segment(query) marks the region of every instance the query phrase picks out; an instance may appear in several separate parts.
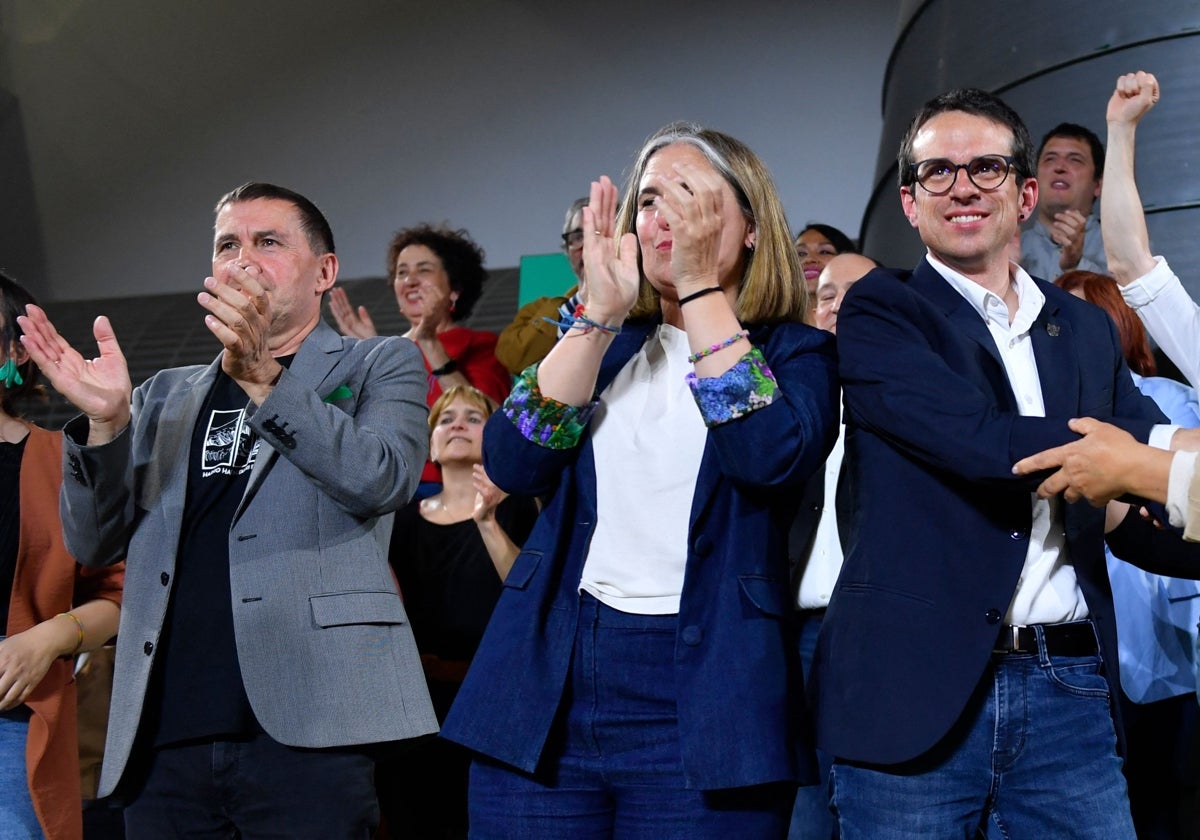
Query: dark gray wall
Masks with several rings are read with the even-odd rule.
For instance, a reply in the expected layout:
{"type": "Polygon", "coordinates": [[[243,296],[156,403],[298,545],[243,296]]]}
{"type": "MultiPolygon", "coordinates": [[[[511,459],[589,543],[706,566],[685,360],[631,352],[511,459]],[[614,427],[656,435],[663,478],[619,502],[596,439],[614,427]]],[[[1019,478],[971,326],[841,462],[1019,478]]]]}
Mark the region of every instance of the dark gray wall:
{"type": "Polygon", "coordinates": [[[895,155],[907,121],[922,102],[950,87],[978,87],[998,93],[1022,115],[1036,140],[1062,120],[1084,124],[1105,138],[1105,109],[1119,75],[1139,69],[1154,72],[1162,85],[1162,99],[1138,128],[1137,176],[1155,252],[1166,256],[1195,297],[1200,298],[1200,172],[1195,139],[1200,132],[1200,3],[1195,0],[1156,0],[1152,3],[1129,3],[1122,0],[1058,0],[1052,4],[1033,0],[975,0],[966,16],[963,4],[950,0],[908,1],[901,10],[901,30],[888,65],[884,86],[883,124],[873,191],[863,223],[864,249],[890,265],[912,266],[925,251],[901,212],[896,183],[895,155]]]}
{"type": "Polygon", "coordinates": [[[198,289],[210,259],[211,206],[220,194],[245,179],[272,180],[306,192],[328,213],[337,238],[343,278],[380,275],[387,238],[399,227],[427,219],[467,227],[487,250],[489,266],[515,266],[521,254],[555,250],[563,210],[600,173],[621,176],[643,138],[670,119],[691,118],[738,135],[760,153],[774,172],[794,227],[813,219],[835,224],[855,236],[869,192],[880,127],[879,84],[895,33],[900,0],[760,0],[735,5],[719,0],[568,4],[546,0],[345,0],[211,0],[189,3],[143,0],[0,0],[0,84],[14,95],[26,148],[0,123],[0,159],[27,161],[28,190],[20,209],[34,235],[0,237],[0,262],[38,272],[22,278],[47,298],[65,300],[198,289]]]}

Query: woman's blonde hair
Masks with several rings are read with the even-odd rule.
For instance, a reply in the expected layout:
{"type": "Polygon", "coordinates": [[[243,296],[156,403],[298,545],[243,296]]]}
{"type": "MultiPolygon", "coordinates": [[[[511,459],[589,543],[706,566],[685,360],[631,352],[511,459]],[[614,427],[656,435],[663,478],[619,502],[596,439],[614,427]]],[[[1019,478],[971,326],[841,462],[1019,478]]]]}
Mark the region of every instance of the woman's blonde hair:
{"type": "Polygon", "coordinates": [[[470,385],[456,385],[441,394],[430,409],[428,423],[431,433],[436,427],[441,414],[455,399],[461,399],[489,416],[497,410],[497,404],[485,393],[470,385]]]}
{"type": "MultiPolygon", "coordinates": [[[[803,320],[807,307],[807,285],[796,280],[801,276],[799,261],[792,244],[790,229],[780,200],[768,170],[756,154],[740,141],[726,134],[688,122],[675,122],[664,127],[651,136],[642,147],[625,189],[616,224],[619,232],[635,232],[639,186],[650,158],[658,150],[676,143],[685,143],[695,147],[730,185],[745,218],[755,231],[755,247],[745,249],[744,271],[740,284],[734,313],[743,324],[803,320]]],[[[638,299],[630,314],[630,318],[649,317],[661,312],[659,295],[642,272],[638,299]]],[[[641,255],[639,250],[639,272],[641,268],[641,255]]]]}

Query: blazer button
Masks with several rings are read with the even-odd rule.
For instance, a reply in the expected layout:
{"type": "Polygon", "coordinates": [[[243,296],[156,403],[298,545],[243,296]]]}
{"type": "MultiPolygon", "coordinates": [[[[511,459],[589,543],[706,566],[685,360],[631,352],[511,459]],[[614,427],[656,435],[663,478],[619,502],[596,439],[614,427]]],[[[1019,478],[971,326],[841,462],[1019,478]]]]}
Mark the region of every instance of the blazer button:
{"type": "Polygon", "coordinates": [[[1017,529],[1010,532],[1010,538],[1014,540],[1019,540],[1027,538],[1030,534],[1026,531],[1017,529]]]}
{"type": "Polygon", "coordinates": [[[711,552],[712,546],[711,540],[706,535],[702,534],[695,539],[693,546],[695,553],[701,557],[707,556],[711,552]]]}
{"type": "Polygon", "coordinates": [[[993,608],[988,610],[985,615],[986,621],[990,624],[994,625],[999,623],[1002,617],[1001,612],[997,609],[993,608]]]}
{"type": "Polygon", "coordinates": [[[154,646],[152,642],[148,641],[144,643],[143,650],[145,655],[149,655],[153,652],[154,646]]]}
{"type": "Polygon", "coordinates": [[[170,578],[169,574],[163,571],[160,576],[160,581],[162,586],[167,586],[169,582],[170,578]]]}
{"type": "Polygon", "coordinates": [[[684,643],[693,646],[698,645],[702,639],[703,633],[700,627],[694,625],[690,625],[682,629],[681,636],[684,643]]]}

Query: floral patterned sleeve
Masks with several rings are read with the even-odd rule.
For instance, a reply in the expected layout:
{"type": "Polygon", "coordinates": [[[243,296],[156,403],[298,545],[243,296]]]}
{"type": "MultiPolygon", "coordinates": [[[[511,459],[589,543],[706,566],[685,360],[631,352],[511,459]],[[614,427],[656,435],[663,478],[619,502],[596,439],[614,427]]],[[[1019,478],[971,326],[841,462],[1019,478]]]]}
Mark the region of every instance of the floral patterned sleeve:
{"type": "Polygon", "coordinates": [[[710,428],[733,420],[771,404],[780,392],[777,382],[760,350],[756,346],[720,377],[699,378],[693,373],[687,374],[686,381],[693,393],[706,426],[710,428]]]}
{"type": "Polygon", "coordinates": [[[531,365],[520,375],[500,410],[514,425],[520,434],[529,441],[550,449],[569,449],[578,445],[589,420],[598,404],[598,400],[594,399],[587,405],[575,406],[564,404],[543,395],[537,385],[537,365],[531,365]]]}

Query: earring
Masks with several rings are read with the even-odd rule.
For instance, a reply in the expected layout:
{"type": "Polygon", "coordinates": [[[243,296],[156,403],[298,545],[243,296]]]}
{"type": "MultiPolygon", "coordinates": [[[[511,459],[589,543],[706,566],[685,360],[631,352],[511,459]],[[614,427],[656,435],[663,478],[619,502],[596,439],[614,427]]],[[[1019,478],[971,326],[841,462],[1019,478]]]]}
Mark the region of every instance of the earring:
{"type": "Polygon", "coordinates": [[[4,365],[0,366],[0,381],[5,387],[10,389],[15,386],[19,386],[25,383],[20,373],[18,368],[12,358],[8,358],[4,365]]]}

